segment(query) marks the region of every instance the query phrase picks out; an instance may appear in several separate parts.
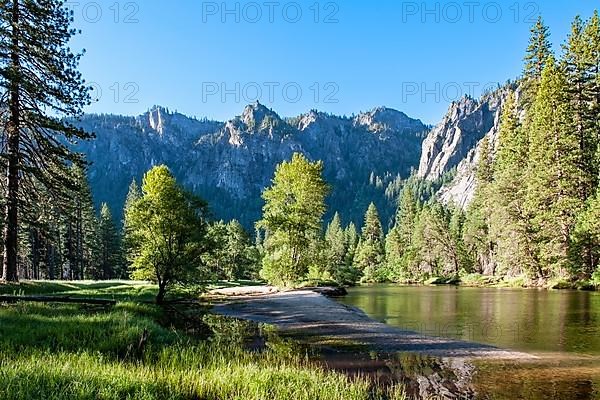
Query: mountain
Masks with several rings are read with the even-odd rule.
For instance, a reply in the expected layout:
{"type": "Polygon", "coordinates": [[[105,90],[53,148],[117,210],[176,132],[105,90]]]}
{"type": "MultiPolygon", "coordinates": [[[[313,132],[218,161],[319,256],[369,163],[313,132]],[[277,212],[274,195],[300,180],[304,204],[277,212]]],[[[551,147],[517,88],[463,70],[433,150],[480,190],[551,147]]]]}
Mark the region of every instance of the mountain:
{"type": "Polygon", "coordinates": [[[86,155],[91,164],[89,178],[96,202],[107,202],[115,215],[121,215],[128,186],[133,178],[139,180],[152,165],[166,164],[185,187],[209,201],[214,217],[221,219],[238,218],[248,229],[260,218],[262,205],[261,192],[270,182],[277,164],[290,158],[294,152],[301,152],[314,160],[323,160],[325,167],[324,175],[332,190],[328,201],[330,213],[340,211],[346,222],[360,223],[369,202],[374,200],[380,209],[385,224],[395,212],[395,197],[386,194],[382,180],[400,177],[406,178],[418,164],[423,139],[428,129],[422,122],[390,108],[380,107],[351,118],[331,115],[314,110],[293,118],[282,118],[274,111],[257,102],[245,107],[241,114],[225,122],[193,118],[156,106],[140,116],[132,117],[113,115],[85,115],[79,123],[80,127],[97,135],[95,140],[78,144],[77,149],[86,155]]]}
{"type": "Polygon", "coordinates": [[[439,124],[432,129],[424,141],[419,165],[418,176],[423,179],[430,181],[439,180],[449,175],[453,178],[438,191],[437,197],[445,203],[451,202],[465,209],[472,199],[476,187],[475,176],[475,171],[479,158],[480,146],[485,136],[489,137],[489,143],[496,145],[499,131],[502,106],[508,95],[511,84],[485,94],[479,99],[465,97],[451,104],[448,111],[439,124]]]}

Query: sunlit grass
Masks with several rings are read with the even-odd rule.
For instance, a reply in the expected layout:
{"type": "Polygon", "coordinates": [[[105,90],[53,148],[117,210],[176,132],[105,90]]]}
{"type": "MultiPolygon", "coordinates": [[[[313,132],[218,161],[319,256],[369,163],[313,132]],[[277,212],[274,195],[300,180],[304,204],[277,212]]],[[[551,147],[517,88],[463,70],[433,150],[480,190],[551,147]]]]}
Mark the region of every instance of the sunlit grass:
{"type": "MultiPolygon", "coordinates": [[[[204,399],[270,400],[275,399],[332,399],[387,399],[402,398],[399,389],[394,388],[384,391],[365,379],[351,379],[346,376],[318,368],[310,363],[301,349],[292,343],[277,336],[271,328],[265,327],[261,329],[264,346],[252,350],[247,346],[248,334],[255,335],[256,326],[219,317],[197,316],[213,330],[210,336],[199,337],[191,336],[165,323],[172,315],[156,305],[131,301],[117,303],[114,307],[24,302],[0,306],[0,398],[25,400],[82,399],[204,399]],[[147,339],[140,348],[140,341],[147,333],[147,339]]],[[[108,283],[80,282],[33,282],[16,286],[27,294],[44,293],[99,297],[112,293],[116,298],[145,299],[147,290],[155,290],[151,285],[141,282],[113,282],[108,283]]],[[[15,287],[0,286],[1,293],[10,293],[15,287]]]]}

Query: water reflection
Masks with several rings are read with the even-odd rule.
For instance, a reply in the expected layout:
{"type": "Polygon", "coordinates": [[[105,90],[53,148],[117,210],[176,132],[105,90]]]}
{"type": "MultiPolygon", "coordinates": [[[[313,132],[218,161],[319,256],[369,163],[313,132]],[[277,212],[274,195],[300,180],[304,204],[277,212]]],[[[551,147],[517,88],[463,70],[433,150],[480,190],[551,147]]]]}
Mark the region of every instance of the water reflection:
{"type": "Polygon", "coordinates": [[[411,287],[388,285],[377,285],[351,289],[349,295],[339,301],[361,308],[370,316],[394,326],[428,334],[479,342],[516,350],[534,352],[561,352],[600,355],[600,293],[569,291],[548,291],[512,289],[438,287],[411,287]]]}
{"type": "Polygon", "coordinates": [[[578,359],[569,357],[554,359],[545,358],[540,361],[533,363],[478,362],[473,387],[478,394],[476,398],[495,400],[506,400],[523,399],[532,400],[555,399],[566,399],[591,400],[600,398],[600,364],[598,359],[578,359]]]}

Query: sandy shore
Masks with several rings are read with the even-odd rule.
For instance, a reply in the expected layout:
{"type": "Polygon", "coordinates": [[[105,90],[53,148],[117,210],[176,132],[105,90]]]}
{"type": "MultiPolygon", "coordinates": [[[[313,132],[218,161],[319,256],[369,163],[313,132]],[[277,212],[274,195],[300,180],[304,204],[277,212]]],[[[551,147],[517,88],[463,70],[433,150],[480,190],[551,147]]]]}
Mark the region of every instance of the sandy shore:
{"type": "MultiPolygon", "coordinates": [[[[370,318],[360,310],[341,304],[322,295],[309,291],[275,292],[270,290],[266,293],[254,293],[250,296],[246,295],[233,295],[224,302],[213,307],[213,313],[275,325],[283,332],[312,342],[331,343],[350,343],[366,346],[374,350],[385,352],[416,352],[438,357],[515,359],[531,359],[536,357],[525,353],[502,349],[487,345],[445,338],[427,336],[417,332],[404,330],[381,323],[370,318]]],[[[245,292],[238,289],[235,294],[245,292]]]]}

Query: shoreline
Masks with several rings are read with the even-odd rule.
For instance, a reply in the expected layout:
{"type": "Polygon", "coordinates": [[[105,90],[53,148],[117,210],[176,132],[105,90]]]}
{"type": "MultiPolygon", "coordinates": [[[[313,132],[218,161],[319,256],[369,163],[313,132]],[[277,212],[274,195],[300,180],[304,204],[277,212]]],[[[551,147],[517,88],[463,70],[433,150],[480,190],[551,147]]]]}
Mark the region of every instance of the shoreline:
{"type": "Polygon", "coordinates": [[[352,346],[388,353],[405,352],[443,358],[525,360],[534,360],[538,357],[527,353],[499,348],[489,345],[455,339],[425,335],[414,331],[400,329],[377,321],[367,316],[362,310],[339,303],[320,294],[306,290],[247,295],[235,295],[220,298],[221,302],[212,307],[211,312],[220,315],[274,325],[283,334],[301,342],[312,344],[337,347],[352,346]]]}

